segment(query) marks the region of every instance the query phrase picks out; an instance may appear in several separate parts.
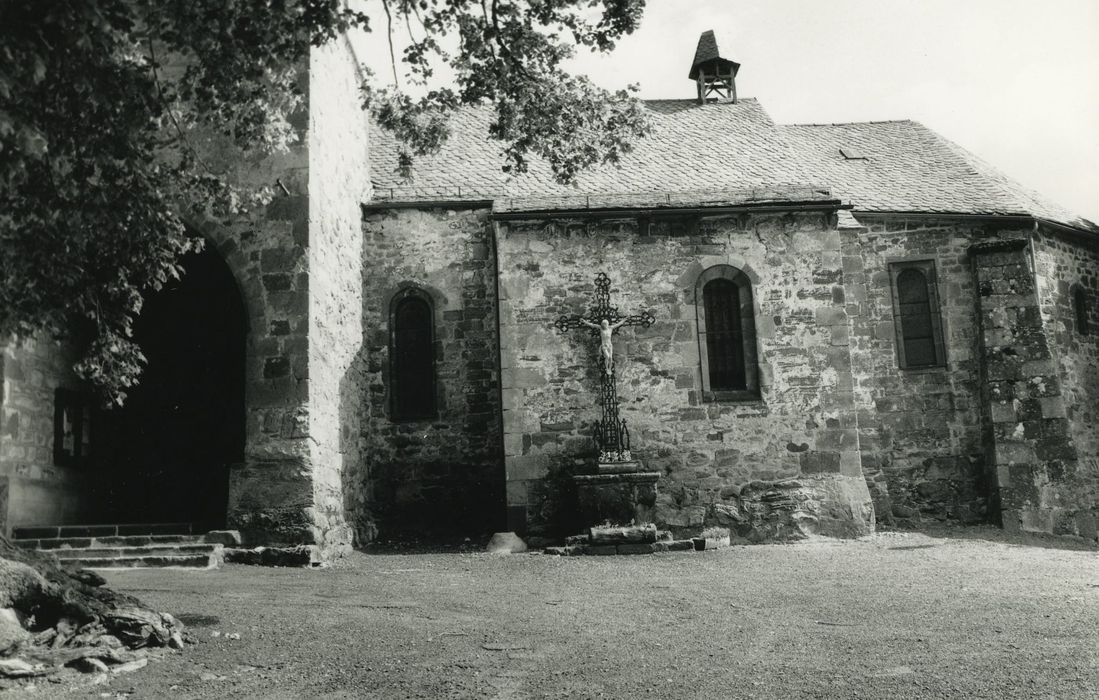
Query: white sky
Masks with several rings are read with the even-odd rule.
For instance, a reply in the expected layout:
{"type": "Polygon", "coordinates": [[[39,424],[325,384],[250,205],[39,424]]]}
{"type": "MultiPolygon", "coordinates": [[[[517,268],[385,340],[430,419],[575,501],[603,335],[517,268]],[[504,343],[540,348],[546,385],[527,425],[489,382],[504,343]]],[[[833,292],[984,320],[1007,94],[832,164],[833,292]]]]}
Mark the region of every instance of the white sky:
{"type": "MultiPolygon", "coordinates": [[[[1021,183],[1099,223],[1099,0],[724,0],[650,0],[639,32],[623,40],[611,55],[580,55],[569,66],[610,90],[636,81],[644,98],[691,98],[696,88],[686,77],[700,33],[714,29],[722,55],[742,64],[737,83],[739,96],[758,98],[777,123],[813,123],[914,118],[970,150],[1021,183]]],[[[384,37],[384,16],[374,12],[376,31],[368,37],[362,56],[381,77],[389,73],[384,37]]]]}

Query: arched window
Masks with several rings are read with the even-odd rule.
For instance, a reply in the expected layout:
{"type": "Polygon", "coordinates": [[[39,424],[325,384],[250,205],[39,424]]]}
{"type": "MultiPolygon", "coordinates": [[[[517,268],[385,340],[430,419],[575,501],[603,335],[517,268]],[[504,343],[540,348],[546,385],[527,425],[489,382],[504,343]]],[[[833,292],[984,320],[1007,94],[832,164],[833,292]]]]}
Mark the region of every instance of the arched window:
{"type": "Polygon", "coordinates": [[[701,369],[704,397],[709,400],[758,399],[759,391],[754,310],[751,282],[745,273],[732,266],[723,265],[707,269],[700,277],[696,286],[696,301],[701,369]]]}
{"type": "Polygon", "coordinates": [[[1075,315],[1077,333],[1081,335],[1088,335],[1090,331],[1088,300],[1086,291],[1080,286],[1076,286],[1073,293],[1073,303],[1075,315]]]}
{"type": "Polygon", "coordinates": [[[933,260],[892,264],[890,268],[893,285],[894,318],[900,367],[912,369],[945,366],[945,354],[942,341],[941,322],[935,280],[933,260]]]}
{"type": "Polygon", "coordinates": [[[403,421],[435,418],[434,313],[430,299],[422,290],[409,288],[399,293],[393,300],[391,309],[390,388],[392,420],[403,421]]]}

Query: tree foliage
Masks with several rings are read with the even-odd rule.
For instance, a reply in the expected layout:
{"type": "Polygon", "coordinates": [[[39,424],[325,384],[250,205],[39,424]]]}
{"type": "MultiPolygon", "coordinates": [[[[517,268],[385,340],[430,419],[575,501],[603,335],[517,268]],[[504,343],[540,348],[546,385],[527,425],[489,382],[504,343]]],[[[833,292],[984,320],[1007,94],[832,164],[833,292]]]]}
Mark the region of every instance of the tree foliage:
{"type": "Polygon", "coordinates": [[[118,402],[139,377],[144,359],[131,334],[144,297],[182,274],[180,259],[203,244],[182,225],[181,208],[201,209],[228,220],[266,202],[269,192],[245,190],[207,165],[192,144],[197,133],[220,133],[245,152],[278,152],[294,144],[293,114],[304,104],[298,74],[311,49],[353,28],[368,30],[383,23],[389,42],[402,26],[409,38],[392,70],[407,75],[406,90],[372,80],[363,86],[364,106],[405,144],[400,161],[406,170],[415,156],[435,151],[447,138],[447,118],[458,106],[491,101],[497,108],[491,134],[503,142],[509,172],[523,172],[532,153],[547,160],[560,182],[572,182],[581,169],[602,162],[615,162],[646,129],[643,111],[626,91],[611,94],[561,68],[577,46],[605,51],[638,25],[645,0],[384,0],[352,9],[339,0],[6,0],[0,7],[0,334],[70,336],[83,345],[76,372],[118,402]],[[455,81],[436,85],[435,69],[445,64],[455,81]]]}

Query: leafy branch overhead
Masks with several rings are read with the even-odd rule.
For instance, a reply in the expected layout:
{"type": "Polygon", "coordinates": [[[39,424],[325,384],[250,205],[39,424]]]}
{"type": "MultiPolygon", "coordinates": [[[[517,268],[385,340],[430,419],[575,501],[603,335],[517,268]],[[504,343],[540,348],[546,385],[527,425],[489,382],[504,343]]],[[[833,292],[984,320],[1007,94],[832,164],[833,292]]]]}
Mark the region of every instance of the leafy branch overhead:
{"type": "Polygon", "coordinates": [[[491,134],[502,141],[510,172],[523,172],[532,154],[547,160],[560,182],[571,182],[584,167],[617,160],[646,129],[643,111],[627,91],[611,94],[560,68],[577,46],[606,51],[639,24],[644,0],[374,0],[358,9],[340,0],[271,0],[259,4],[220,0],[9,0],[0,5],[0,334],[76,336],[83,354],[73,369],[118,403],[139,377],[144,359],[132,336],[143,298],[182,275],[181,258],[203,245],[182,223],[192,211],[233,223],[271,198],[267,189],[248,190],[233,182],[228,157],[210,158],[208,144],[216,138],[238,163],[250,155],[285,151],[301,138],[302,80],[310,49],[354,28],[367,30],[383,22],[389,37],[370,36],[391,43],[400,26],[410,37],[391,72],[405,74],[418,97],[391,87],[364,85],[365,103],[379,123],[406,144],[402,163],[439,148],[447,134],[447,115],[461,105],[490,101],[497,106],[491,134]],[[454,73],[453,83],[432,88],[433,68],[444,64],[454,73]]]}
{"type": "Polygon", "coordinates": [[[586,77],[570,75],[561,68],[562,62],[574,55],[577,46],[603,51],[613,50],[617,39],[638,27],[645,0],[550,0],[540,1],[490,0],[468,3],[427,0],[382,0],[391,55],[395,28],[403,25],[407,41],[400,62],[393,56],[395,86],[379,89],[368,83],[364,86],[365,102],[379,124],[395,133],[404,144],[400,156],[401,167],[407,177],[414,156],[435,152],[447,136],[447,115],[460,105],[491,102],[497,107],[490,134],[505,144],[506,172],[525,173],[531,153],[546,159],[559,183],[572,184],[581,170],[602,163],[617,163],[632,141],[648,132],[647,118],[638,101],[630,97],[636,86],[612,93],[594,85],[586,77]],[[411,86],[431,86],[437,65],[445,65],[454,73],[457,89],[437,88],[415,100],[400,88],[399,63],[405,67],[411,86]]]}

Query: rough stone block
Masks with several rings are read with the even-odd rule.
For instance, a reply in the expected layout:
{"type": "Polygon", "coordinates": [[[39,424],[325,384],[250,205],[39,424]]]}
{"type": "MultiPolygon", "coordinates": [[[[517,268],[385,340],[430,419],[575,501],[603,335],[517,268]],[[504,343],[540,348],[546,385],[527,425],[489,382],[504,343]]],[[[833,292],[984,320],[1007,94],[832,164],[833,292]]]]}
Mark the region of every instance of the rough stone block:
{"type": "Polygon", "coordinates": [[[655,542],[657,538],[657,530],[655,524],[649,523],[644,525],[630,526],[593,526],[589,532],[589,542],[595,545],[606,544],[647,543],[655,542]]]}
{"type": "Polygon", "coordinates": [[[584,554],[602,556],[617,555],[617,545],[587,545],[583,547],[584,554]]]}
{"type": "Polygon", "coordinates": [[[490,554],[502,555],[526,552],[528,548],[525,542],[513,532],[498,532],[493,534],[486,547],[486,552],[490,554]]]}
{"type": "Polygon", "coordinates": [[[651,554],[656,551],[655,543],[650,543],[646,544],[621,544],[617,545],[617,554],[622,555],[651,554]]]}
{"type": "Polygon", "coordinates": [[[240,532],[236,530],[212,530],[203,535],[203,541],[207,543],[216,544],[221,544],[227,547],[240,547],[242,540],[240,532]]]}

